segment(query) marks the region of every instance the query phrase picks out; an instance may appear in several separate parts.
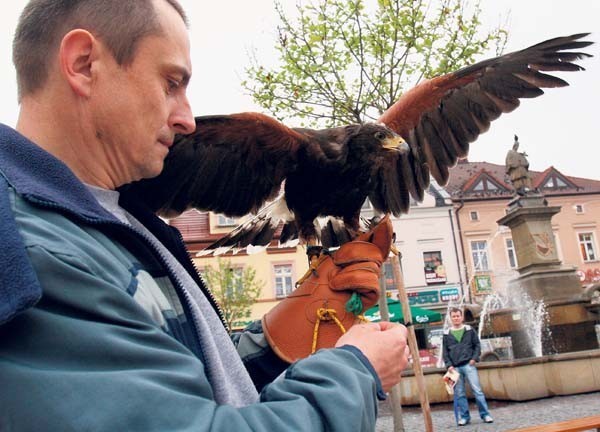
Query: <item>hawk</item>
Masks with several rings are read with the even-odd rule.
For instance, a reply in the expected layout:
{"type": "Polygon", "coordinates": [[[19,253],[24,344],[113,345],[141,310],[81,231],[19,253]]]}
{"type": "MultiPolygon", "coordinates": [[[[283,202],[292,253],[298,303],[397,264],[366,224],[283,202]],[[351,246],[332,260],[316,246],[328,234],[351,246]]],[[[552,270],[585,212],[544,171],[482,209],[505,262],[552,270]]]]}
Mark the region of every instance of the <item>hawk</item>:
{"type": "Polygon", "coordinates": [[[284,242],[297,236],[309,244],[317,243],[320,235],[314,220],[321,216],[332,216],[340,219],[350,238],[358,232],[361,207],[367,197],[378,212],[399,215],[408,211],[411,197],[421,202],[432,176],[441,186],[447,182],[450,168],[468,154],[469,144],[489,128],[492,121],[518,107],[522,98],[533,98],[544,94],[543,88],[566,87],[568,82],[545,72],[585,70],[574,61],[592,56],[579,50],[593,43],[582,40],[589,32],[547,40],[519,51],[486,60],[422,82],[406,92],[373,123],[355,124],[319,130],[289,127],[269,116],[257,113],[244,113],[196,117],[196,132],[186,136],[178,136],[165,161],[164,171],[158,176],[131,184],[125,192],[137,194],[156,212],[165,216],[174,216],[192,207],[236,217],[259,212],[246,224],[212,246],[241,248],[251,244],[268,245],[281,219],[287,222],[279,240],[284,242]],[[280,196],[264,209],[263,205],[280,196]]]}

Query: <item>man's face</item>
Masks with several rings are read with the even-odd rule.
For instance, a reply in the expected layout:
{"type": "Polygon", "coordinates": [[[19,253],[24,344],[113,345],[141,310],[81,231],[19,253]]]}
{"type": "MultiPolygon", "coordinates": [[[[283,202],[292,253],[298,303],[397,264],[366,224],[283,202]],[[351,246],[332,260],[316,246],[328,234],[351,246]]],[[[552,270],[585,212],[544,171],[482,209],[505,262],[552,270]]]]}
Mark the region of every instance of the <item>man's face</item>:
{"type": "Polygon", "coordinates": [[[460,312],[451,312],[450,316],[452,324],[456,327],[460,326],[463,322],[463,314],[460,312]]]}
{"type": "Polygon", "coordinates": [[[115,186],[143,178],[154,177],[162,171],[164,161],[176,133],[188,134],[194,131],[195,124],[186,94],[187,83],[191,74],[191,65],[188,34],[184,22],[174,9],[163,0],[156,0],[154,4],[163,30],[160,35],[147,36],[138,43],[133,63],[121,68],[107,51],[102,53],[111,57],[99,63],[94,86],[90,101],[96,137],[103,149],[109,156],[109,171],[115,186]]]}

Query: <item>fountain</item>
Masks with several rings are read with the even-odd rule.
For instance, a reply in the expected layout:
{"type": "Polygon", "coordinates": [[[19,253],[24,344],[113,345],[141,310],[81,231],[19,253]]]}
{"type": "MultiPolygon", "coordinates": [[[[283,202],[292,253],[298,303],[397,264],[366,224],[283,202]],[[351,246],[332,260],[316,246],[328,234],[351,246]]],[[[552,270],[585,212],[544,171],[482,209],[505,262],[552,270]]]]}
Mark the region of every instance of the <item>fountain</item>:
{"type": "MultiPolygon", "coordinates": [[[[507,214],[498,220],[498,224],[510,227],[518,264],[518,276],[508,282],[506,296],[490,295],[483,304],[479,316],[479,339],[502,338],[511,339],[513,359],[508,360],[484,362],[478,366],[481,384],[488,398],[492,399],[520,401],[551,396],[600,391],[600,283],[585,290],[581,286],[575,267],[563,265],[558,256],[550,219],[561,210],[559,206],[549,206],[543,194],[532,190],[527,168],[528,162],[514,147],[507,157],[507,170],[516,191],[515,197],[509,202],[507,214]]],[[[441,381],[444,369],[429,370],[425,373],[430,402],[447,402],[453,398],[445,393],[441,381]]],[[[413,404],[419,401],[413,396],[415,388],[408,372],[402,383],[403,404],[413,404]]]]}
{"type": "MultiPolygon", "coordinates": [[[[489,295],[484,302],[479,315],[479,332],[483,348],[488,341],[509,341],[508,360],[486,361],[484,354],[478,366],[480,381],[488,399],[522,401],[558,395],[565,395],[600,391],[600,332],[585,336],[586,340],[564,342],[551,333],[556,329],[563,330],[566,322],[574,318],[568,315],[574,305],[581,304],[585,310],[600,310],[600,295],[590,294],[591,301],[584,298],[579,301],[568,299],[566,311],[556,311],[562,302],[547,302],[543,299],[532,300],[521,286],[515,285],[515,296],[489,295]],[[564,350],[565,346],[582,349],[564,350]],[[557,325],[556,315],[563,319],[557,325]],[[554,317],[548,310],[554,311],[554,317]]],[[[452,398],[441,383],[444,372],[443,362],[434,369],[425,369],[425,380],[430,403],[451,402],[452,398]]],[[[401,382],[402,405],[415,405],[419,403],[418,392],[412,371],[406,371],[401,382]]],[[[565,325],[581,334],[581,330],[576,330],[577,322],[571,322],[565,325]]],[[[579,323],[586,327],[593,322],[593,318],[579,323]]],[[[461,303],[450,306],[470,307],[461,303]]]]}
{"type": "Polygon", "coordinates": [[[550,207],[541,194],[531,193],[513,199],[509,204],[507,214],[497,223],[508,226],[511,230],[517,256],[519,276],[509,282],[507,289],[508,297],[523,300],[523,307],[516,310],[511,308],[491,314],[492,332],[497,335],[509,335],[512,339],[515,358],[521,358],[560,353],[586,350],[598,348],[594,326],[597,318],[587,307],[590,303],[579,281],[575,267],[564,266],[558,258],[551,222],[552,216],[560,211],[560,207],[550,207]],[[540,318],[523,322],[522,311],[531,311],[537,308],[545,314],[545,324],[540,318]],[[539,327],[540,336],[533,339],[528,335],[532,324],[539,327]],[[532,341],[541,344],[536,353],[532,341]]]}

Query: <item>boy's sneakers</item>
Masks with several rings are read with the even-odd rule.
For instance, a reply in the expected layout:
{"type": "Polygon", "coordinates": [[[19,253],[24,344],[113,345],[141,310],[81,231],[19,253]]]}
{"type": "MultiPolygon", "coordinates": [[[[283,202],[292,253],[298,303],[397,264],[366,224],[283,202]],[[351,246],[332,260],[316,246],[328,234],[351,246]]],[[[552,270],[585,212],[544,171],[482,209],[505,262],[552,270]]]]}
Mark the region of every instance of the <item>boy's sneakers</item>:
{"type": "Polygon", "coordinates": [[[485,423],[493,423],[494,421],[494,419],[489,415],[485,415],[483,419],[485,423]]]}
{"type": "Polygon", "coordinates": [[[464,426],[469,422],[466,419],[462,418],[458,420],[458,426],[464,426]]]}

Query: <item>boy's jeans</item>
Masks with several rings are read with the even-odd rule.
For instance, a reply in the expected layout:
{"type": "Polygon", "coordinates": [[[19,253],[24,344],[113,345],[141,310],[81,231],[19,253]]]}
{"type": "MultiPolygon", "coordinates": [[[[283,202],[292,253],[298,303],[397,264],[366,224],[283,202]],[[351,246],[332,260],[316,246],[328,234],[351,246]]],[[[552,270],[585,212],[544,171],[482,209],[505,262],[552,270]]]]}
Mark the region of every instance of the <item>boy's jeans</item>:
{"type": "Polygon", "coordinates": [[[460,377],[455,386],[454,391],[454,401],[456,420],[463,419],[470,421],[470,416],[466,394],[465,380],[468,381],[477,404],[480,416],[483,420],[485,416],[490,414],[488,408],[485,396],[480,386],[478,374],[476,367],[472,366],[468,364],[454,368],[459,372],[460,377]]]}

